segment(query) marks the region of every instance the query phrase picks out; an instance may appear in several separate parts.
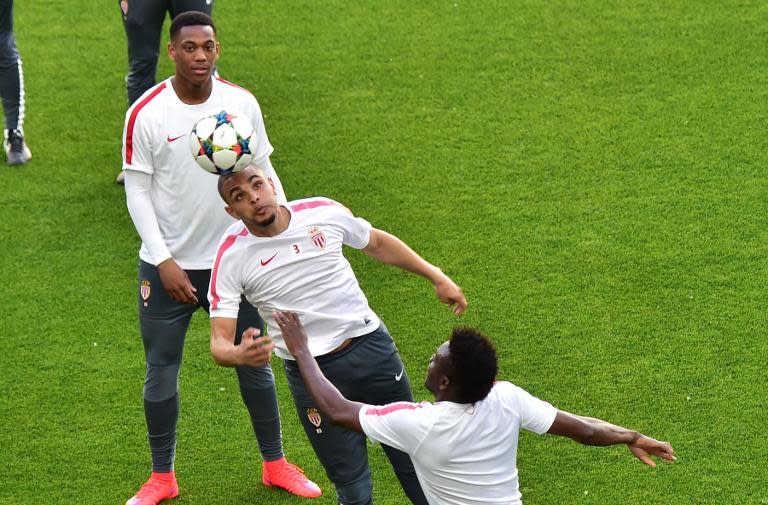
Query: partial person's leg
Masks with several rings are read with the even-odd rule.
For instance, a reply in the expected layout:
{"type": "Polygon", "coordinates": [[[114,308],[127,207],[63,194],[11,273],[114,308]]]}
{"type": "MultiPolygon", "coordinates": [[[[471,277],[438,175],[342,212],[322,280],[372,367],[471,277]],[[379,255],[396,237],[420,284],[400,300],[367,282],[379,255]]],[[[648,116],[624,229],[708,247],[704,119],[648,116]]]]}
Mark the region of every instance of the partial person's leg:
{"type": "Polygon", "coordinates": [[[132,104],[147,90],[155,84],[156,72],[162,28],[166,13],[166,2],[158,0],[121,0],[119,1],[128,47],[129,70],[126,76],[126,84],[128,104],[132,104]]]}
{"type": "Polygon", "coordinates": [[[193,312],[197,307],[192,305],[179,303],[171,298],[164,289],[156,267],[141,260],[139,268],[139,290],[138,297],[140,325],[146,360],[146,375],[143,394],[146,419],[154,472],[168,472],[173,470],[176,444],[176,427],[179,411],[179,399],[178,376],[182,360],[185,335],[193,312]]]}
{"type": "Polygon", "coordinates": [[[178,377],[183,351],[184,339],[191,316],[197,306],[182,304],[170,298],[163,288],[157,268],[140,260],[138,299],[140,328],[145,352],[146,372],[143,395],[148,437],[152,458],[152,473],[149,479],[125,505],[155,505],[161,501],[178,496],[179,490],[175,476],[174,465],[176,442],[176,425],[179,413],[178,377]]]}
{"type": "Polygon", "coordinates": [[[13,0],[0,0],[0,89],[5,117],[5,130],[14,130],[22,128],[24,113],[24,105],[23,76],[20,57],[16,45],[13,29],[13,0]]]}
{"type": "MultiPolygon", "coordinates": [[[[283,457],[280,421],[280,417],[275,386],[274,376],[270,364],[257,368],[246,366],[240,366],[236,368],[242,398],[248,410],[262,457],[266,461],[274,461],[283,457]]],[[[249,327],[257,328],[263,331],[264,324],[256,308],[242,298],[239,310],[235,340],[236,344],[240,343],[242,333],[249,327]]]]}
{"type": "Polygon", "coordinates": [[[171,0],[170,3],[171,4],[170,9],[171,19],[175,18],[178,14],[189,11],[200,11],[212,16],[212,13],[214,4],[214,0],[171,0]]]}
{"type": "MultiPolygon", "coordinates": [[[[270,364],[260,367],[240,366],[236,367],[241,395],[249,413],[252,425],[263,460],[262,469],[262,481],[263,485],[279,487],[299,496],[313,498],[321,496],[322,492],[318,485],[307,478],[301,469],[289,463],[283,453],[280,417],[273,373],[270,364]]],[[[264,324],[257,310],[243,296],[239,309],[235,340],[236,345],[240,344],[243,332],[250,327],[257,328],[263,331],[264,324]]],[[[196,284],[199,293],[207,293],[210,274],[204,286],[196,284]]],[[[204,299],[201,304],[205,310],[209,310],[208,300],[204,299]]]]}
{"type": "Polygon", "coordinates": [[[5,117],[4,144],[8,163],[12,165],[24,164],[31,158],[31,154],[24,140],[23,124],[25,113],[25,98],[22,61],[17,49],[13,29],[13,0],[0,0],[0,93],[5,117]]]}
{"type": "MultiPolygon", "coordinates": [[[[413,401],[410,382],[396,346],[385,325],[383,323],[377,330],[366,336],[355,354],[357,361],[354,365],[367,372],[365,376],[359,378],[358,383],[365,386],[356,390],[354,399],[368,404],[381,405],[401,401],[413,401]]],[[[385,444],[381,444],[393,468],[404,491],[412,503],[418,505],[426,505],[427,501],[410,458],[407,454],[385,444]]]]}
{"type": "MultiPolygon", "coordinates": [[[[318,458],[335,487],[338,502],[347,505],[372,505],[372,482],[368,461],[366,439],[364,435],[336,425],[322,417],[304,383],[297,365],[294,361],[284,360],[284,367],[299,418],[318,458]]],[[[355,342],[339,355],[327,358],[319,358],[318,362],[324,374],[343,394],[347,394],[345,383],[350,371],[346,358],[349,354],[347,350],[354,351],[355,342]]]]}

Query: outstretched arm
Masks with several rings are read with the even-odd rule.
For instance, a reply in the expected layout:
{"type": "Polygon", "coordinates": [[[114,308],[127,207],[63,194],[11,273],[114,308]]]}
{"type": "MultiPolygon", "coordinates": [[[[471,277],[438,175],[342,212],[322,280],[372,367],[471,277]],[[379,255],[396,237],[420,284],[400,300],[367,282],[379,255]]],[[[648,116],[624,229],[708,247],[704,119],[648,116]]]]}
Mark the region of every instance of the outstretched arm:
{"type": "Polygon", "coordinates": [[[323,374],[314,358],[309,351],[306,333],[296,313],[275,311],[274,316],[277,323],[281,329],[282,336],[290,352],[296,360],[305,383],[319,410],[331,419],[333,423],[355,431],[362,432],[362,428],[359,420],[359,413],[364,404],[347,400],[338,390],[323,374]]]}
{"type": "Polygon", "coordinates": [[[465,311],[468,303],[461,289],[446,275],[437,267],[426,261],[401,240],[393,235],[381,230],[373,228],[370,235],[369,244],[362,250],[368,255],[382,262],[419,275],[431,281],[435,287],[436,296],[442,302],[452,306],[455,314],[460,315],[465,311]]]}
{"type": "Polygon", "coordinates": [[[631,452],[644,463],[652,467],[656,466],[655,462],[651,459],[651,455],[670,461],[675,461],[674,450],[669,443],[656,440],[634,431],[594,418],[580,416],[562,411],[558,411],[554,421],[548,432],[550,434],[568,437],[584,445],[603,446],[621,444],[626,444],[631,452]]]}

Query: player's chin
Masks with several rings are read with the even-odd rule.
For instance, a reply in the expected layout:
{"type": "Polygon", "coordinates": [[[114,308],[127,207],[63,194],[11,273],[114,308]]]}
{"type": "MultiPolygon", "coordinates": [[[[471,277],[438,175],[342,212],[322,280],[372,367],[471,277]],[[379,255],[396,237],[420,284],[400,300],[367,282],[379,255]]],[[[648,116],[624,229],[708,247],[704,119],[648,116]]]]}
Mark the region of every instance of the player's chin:
{"type": "Polygon", "coordinates": [[[252,216],[253,220],[261,224],[269,224],[275,220],[276,214],[273,206],[265,206],[254,209],[252,216]]]}
{"type": "Polygon", "coordinates": [[[212,69],[193,69],[195,68],[189,70],[189,80],[194,83],[201,84],[205,83],[211,78],[212,74],[212,69]]]}
{"type": "Polygon", "coordinates": [[[257,225],[262,226],[268,226],[272,224],[275,220],[275,215],[273,214],[266,217],[259,216],[255,216],[253,220],[257,225]]]}

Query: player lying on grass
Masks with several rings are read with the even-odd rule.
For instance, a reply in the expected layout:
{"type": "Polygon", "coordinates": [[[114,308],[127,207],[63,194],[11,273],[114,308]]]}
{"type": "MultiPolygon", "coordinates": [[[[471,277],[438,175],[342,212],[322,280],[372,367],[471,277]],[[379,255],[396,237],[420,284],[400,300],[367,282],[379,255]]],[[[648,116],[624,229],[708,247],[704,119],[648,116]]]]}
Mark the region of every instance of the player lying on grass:
{"type": "Polygon", "coordinates": [[[425,385],[435,396],[436,403],[418,403],[400,402],[378,406],[349,401],[325,378],[308,348],[306,331],[295,313],[275,311],[274,317],[281,330],[282,338],[297,362],[304,381],[320,411],[335,423],[365,434],[372,440],[401,449],[410,455],[426,497],[431,504],[487,505],[492,503],[521,504],[516,465],[516,456],[520,427],[538,434],[546,433],[568,437],[582,444],[598,446],[625,444],[635,456],[649,466],[656,467],[651,455],[671,461],[675,459],[671,445],[605,421],[561,411],[508,382],[495,380],[497,369],[496,351],[486,336],[471,328],[454,328],[451,338],[437,349],[429,364],[425,385]]]}

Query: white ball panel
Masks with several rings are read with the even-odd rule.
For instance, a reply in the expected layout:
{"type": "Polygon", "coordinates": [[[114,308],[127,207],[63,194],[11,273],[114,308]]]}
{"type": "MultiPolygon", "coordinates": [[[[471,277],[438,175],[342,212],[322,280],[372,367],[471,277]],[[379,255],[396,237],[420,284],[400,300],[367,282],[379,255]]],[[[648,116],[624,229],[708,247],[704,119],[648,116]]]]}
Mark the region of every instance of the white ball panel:
{"type": "Polygon", "coordinates": [[[189,142],[190,148],[192,155],[196,157],[199,155],[201,148],[201,144],[199,139],[194,131],[189,135],[189,142]]]}
{"type": "Polygon", "coordinates": [[[213,173],[217,173],[217,168],[211,160],[205,154],[200,156],[195,156],[195,160],[200,167],[209,172],[213,173]]]}
{"type": "Polygon", "coordinates": [[[212,140],[215,146],[223,148],[228,148],[237,143],[237,137],[233,128],[228,124],[223,124],[214,131],[212,140]]]}
{"type": "Polygon", "coordinates": [[[228,149],[224,149],[213,153],[213,163],[220,169],[228,169],[232,168],[235,164],[237,160],[237,153],[234,151],[228,149]]]}
{"type": "Polygon", "coordinates": [[[193,130],[193,131],[199,138],[204,139],[210,137],[216,127],[217,121],[216,117],[209,116],[211,117],[207,117],[200,119],[193,130]]]}
{"type": "Polygon", "coordinates": [[[250,154],[242,154],[235,164],[232,170],[236,172],[242,170],[252,162],[253,156],[250,154]]]}
{"type": "Polygon", "coordinates": [[[242,138],[246,138],[251,135],[254,129],[247,117],[238,115],[233,118],[231,122],[232,126],[238,135],[242,138]]]}

